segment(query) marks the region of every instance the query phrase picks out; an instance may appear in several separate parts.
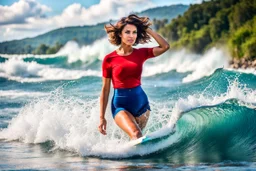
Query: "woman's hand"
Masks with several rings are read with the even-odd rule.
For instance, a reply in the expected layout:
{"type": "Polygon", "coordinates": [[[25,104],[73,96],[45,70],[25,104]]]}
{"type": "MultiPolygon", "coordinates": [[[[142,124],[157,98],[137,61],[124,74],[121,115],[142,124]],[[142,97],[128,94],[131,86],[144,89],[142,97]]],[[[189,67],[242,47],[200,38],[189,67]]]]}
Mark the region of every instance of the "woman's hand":
{"type": "Polygon", "coordinates": [[[153,50],[153,52],[154,56],[158,56],[165,52],[170,48],[169,44],[164,38],[154,31],[149,27],[146,30],[146,32],[150,35],[156,40],[159,45],[158,47],[154,47],[153,50]]]}
{"type": "Polygon", "coordinates": [[[104,135],[106,135],[106,127],[107,123],[105,117],[105,113],[108,101],[109,94],[110,90],[111,78],[103,78],[105,77],[102,78],[103,82],[102,89],[100,97],[100,123],[98,127],[98,130],[104,135]]]}
{"type": "Polygon", "coordinates": [[[98,129],[100,132],[101,133],[104,135],[108,134],[106,132],[106,130],[107,122],[105,118],[101,119],[103,118],[100,118],[100,125],[99,123],[98,129]]]}

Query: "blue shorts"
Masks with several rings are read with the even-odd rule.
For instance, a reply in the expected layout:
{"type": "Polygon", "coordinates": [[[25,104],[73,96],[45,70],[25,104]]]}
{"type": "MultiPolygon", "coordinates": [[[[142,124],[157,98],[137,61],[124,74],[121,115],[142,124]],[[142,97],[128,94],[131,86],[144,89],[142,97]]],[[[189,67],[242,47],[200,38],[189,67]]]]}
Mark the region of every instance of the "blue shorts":
{"type": "Polygon", "coordinates": [[[111,109],[113,118],[115,118],[116,114],[120,111],[125,110],[131,113],[134,117],[138,117],[144,113],[148,110],[150,110],[150,108],[147,96],[141,87],[142,86],[138,86],[134,88],[122,89],[114,89],[114,94],[112,100],[111,109]]]}

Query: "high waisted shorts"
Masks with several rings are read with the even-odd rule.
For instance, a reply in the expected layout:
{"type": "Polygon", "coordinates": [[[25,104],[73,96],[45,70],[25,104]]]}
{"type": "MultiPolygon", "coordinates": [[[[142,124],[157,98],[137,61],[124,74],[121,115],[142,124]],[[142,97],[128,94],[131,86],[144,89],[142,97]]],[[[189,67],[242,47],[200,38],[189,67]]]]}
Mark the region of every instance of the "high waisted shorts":
{"type": "Polygon", "coordinates": [[[120,111],[125,110],[131,113],[134,117],[138,117],[144,113],[148,110],[150,110],[150,108],[147,96],[141,87],[142,86],[138,86],[134,88],[120,89],[114,89],[114,95],[113,95],[111,107],[113,118],[115,118],[116,114],[120,111]]]}

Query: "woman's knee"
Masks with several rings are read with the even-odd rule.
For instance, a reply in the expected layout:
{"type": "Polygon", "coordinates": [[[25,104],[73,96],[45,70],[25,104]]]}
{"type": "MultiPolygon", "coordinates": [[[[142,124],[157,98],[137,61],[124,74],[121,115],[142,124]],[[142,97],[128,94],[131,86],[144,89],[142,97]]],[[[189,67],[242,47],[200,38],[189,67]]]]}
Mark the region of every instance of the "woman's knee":
{"type": "Polygon", "coordinates": [[[143,136],[142,135],[142,134],[140,130],[136,130],[132,131],[132,134],[130,138],[133,139],[137,139],[143,136]]]}
{"type": "Polygon", "coordinates": [[[140,129],[136,122],[135,118],[127,111],[120,111],[115,117],[115,121],[119,127],[127,133],[131,139],[136,139],[142,137],[142,134],[140,129]]]}
{"type": "Polygon", "coordinates": [[[147,110],[146,112],[139,117],[135,118],[137,123],[138,123],[139,126],[141,130],[144,129],[148,121],[150,113],[150,110],[147,110]]]}

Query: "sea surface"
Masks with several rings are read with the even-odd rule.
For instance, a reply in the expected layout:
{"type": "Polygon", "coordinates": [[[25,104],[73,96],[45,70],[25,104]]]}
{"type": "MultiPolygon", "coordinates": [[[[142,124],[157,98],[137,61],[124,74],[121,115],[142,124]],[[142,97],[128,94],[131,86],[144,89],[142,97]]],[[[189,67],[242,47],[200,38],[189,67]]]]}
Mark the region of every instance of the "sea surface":
{"type": "MultiPolygon", "coordinates": [[[[144,63],[142,78],[142,87],[148,96],[152,111],[147,125],[142,134],[149,134],[153,132],[161,138],[145,145],[133,146],[128,146],[129,139],[127,135],[117,127],[112,118],[109,103],[106,111],[107,127],[107,136],[102,136],[97,129],[99,121],[99,97],[101,89],[101,63],[105,55],[117,48],[108,44],[107,37],[90,45],[80,47],[74,42],[69,42],[55,55],[12,55],[0,54],[0,170],[103,170],[202,170],[256,170],[256,69],[236,70],[230,69],[228,65],[229,55],[222,49],[213,48],[202,55],[188,53],[186,50],[170,51],[156,58],[150,59],[144,63]]],[[[141,45],[134,48],[145,47],[153,47],[155,42],[145,45],[141,45]]],[[[111,88],[109,102],[112,97],[113,92],[111,88]]]]}

